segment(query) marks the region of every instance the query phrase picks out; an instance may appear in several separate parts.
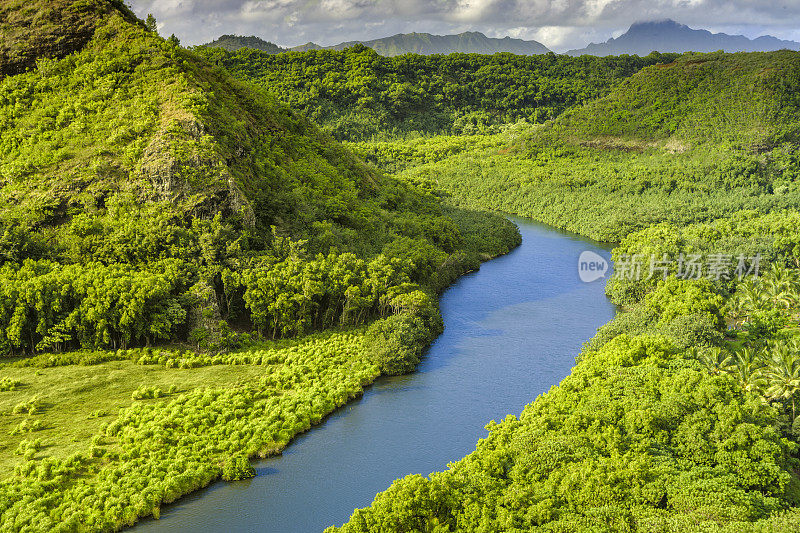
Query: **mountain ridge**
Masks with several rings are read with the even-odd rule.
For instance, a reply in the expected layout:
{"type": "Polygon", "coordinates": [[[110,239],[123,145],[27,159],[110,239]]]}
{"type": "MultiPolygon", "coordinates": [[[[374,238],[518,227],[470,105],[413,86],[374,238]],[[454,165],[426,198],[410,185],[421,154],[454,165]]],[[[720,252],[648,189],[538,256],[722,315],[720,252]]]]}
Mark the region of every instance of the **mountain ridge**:
{"type": "Polygon", "coordinates": [[[388,37],[370,40],[352,40],[329,46],[322,46],[312,42],[285,49],[256,37],[242,37],[226,35],[204,46],[223,48],[232,52],[241,48],[253,48],[275,53],[290,51],[303,52],[313,50],[342,50],[358,45],[363,45],[374,50],[380,55],[391,56],[413,53],[424,55],[458,53],[477,53],[481,54],[506,53],[513,53],[521,55],[544,54],[551,51],[538,41],[528,41],[507,36],[503,38],[491,38],[480,32],[467,32],[451,35],[438,35],[414,32],[394,35],[388,37]]]}
{"type": "MultiPolygon", "coordinates": [[[[545,54],[552,51],[537,41],[518,39],[507,36],[503,38],[493,38],[475,30],[457,34],[441,35],[417,32],[396,34],[388,37],[369,40],[350,40],[334,45],[324,46],[311,42],[288,48],[282,47],[255,36],[245,37],[233,35],[225,35],[203,46],[222,48],[229,51],[235,51],[242,48],[252,48],[270,53],[301,52],[316,50],[343,50],[360,44],[374,50],[380,55],[390,57],[410,53],[424,55],[462,53],[490,54],[499,53],[511,53],[521,55],[545,54]]],[[[705,53],[720,50],[728,52],[745,52],[776,51],[781,49],[800,50],[800,42],[779,39],[773,36],[766,35],[751,39],[745,36],[711,32],[705,29],[695,29],[670,19],[635,22],[624,34],[601,43],[590,43],[587,47],[568,50],[563,54],[572,56],[589,55],[605,56],[622,54],[645,56],[654,51],[665,53],[676,52],[696,52],[705,53]]]]}
{"type": "Polygon", "coordinates": [[[723,33],[713,33],[704,29],[694,29],[670,19],[633,23],[625,33],[616,38],[612,38],[602,43],[592,43],[583,48],[569,50],[565,53],[572,56],[589,55],[601,56],[626,54],[644,56],[653,51],[665,52],[713,52],[719,50],[727,52],[757,52],[776,51],[781,49],[800,50],[800,43],[792,41],[782,40],[767,35],[753,39],[740,35],[731,35],[723,33]]]}
{"type": "Polygon", "coordinates": [[[403,33],[379,39],[347,41],[339,44],[321,48],[325,49],[340,50],[360,44],[372,49],[381,55],[392,56],[413,53],[424,55],[459,53],[477,53],[481,54],[504,53],[513,53],[521,55],[544,54],[551,51],[540,43],[532,40],[528,41],[509,37],[499,38],[491,38],[480,32],[469,31],[453,35],[436,35],[428,33],[403,33]]]}

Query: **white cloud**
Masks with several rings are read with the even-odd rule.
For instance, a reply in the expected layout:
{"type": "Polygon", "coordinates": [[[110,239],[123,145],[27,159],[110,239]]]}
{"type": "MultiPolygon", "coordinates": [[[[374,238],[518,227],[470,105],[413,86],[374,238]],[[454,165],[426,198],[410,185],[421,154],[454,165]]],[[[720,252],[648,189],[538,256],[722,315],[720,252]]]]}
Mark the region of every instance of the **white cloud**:
{"type": "Polygon", "coordinates": [[[549,48],[554,50],[558,50],[569,44],[574,38],[578,30],[574,27],[556,26],[544,26],[535,31],[532,38],[540,42],[549,48]]]}
{"type": "Polygon", "coordinates": [[[581,47],[591,42],[602,42],[625,31],[632,22],[670,18],[694,27],[702,27],[754,37],[768,33],[785,39],[800,40],[800,33],[794,21],[800,20],[800,1],[764,2],[760,0],[130,0],[134,10],[141,18],[152,12],[158,20],[161,34],[175,33],[185,44],[198,44],[212,40],[223,33],[252,34],[282,45],[292,45],[311,40],[323,44],[333,44],[347,40],[365,40],[414,31],[444,34],[467,30],[480,31],[495,37],[510,36],[537,40],[557,51],[581,47]]]}
{"type": "Polygon", "coordinates": [[[468,22],[476,22],[485,19],[491,12],[497,8],[495,0],[459,0],[450,15],[453,20],[468,22]]]}

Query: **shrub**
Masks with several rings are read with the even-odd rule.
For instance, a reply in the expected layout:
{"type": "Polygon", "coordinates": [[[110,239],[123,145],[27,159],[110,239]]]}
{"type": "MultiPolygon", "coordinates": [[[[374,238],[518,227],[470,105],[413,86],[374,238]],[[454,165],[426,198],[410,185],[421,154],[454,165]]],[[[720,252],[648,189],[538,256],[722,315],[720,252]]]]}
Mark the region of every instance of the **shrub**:
{"type": "Polygon", "coordinates": [[[236,455],[229,460],[223,465],[222,476],[223,480],[228,481],[238,481],[255,477],[256,473],[249,460],[245,455],[236,455]]]}
{"type": "Polygon", "coordinates": [[[14,391],[21,385],[21,381],[7,377],[3,377],[0,381],[0,392],[14,391]]]}

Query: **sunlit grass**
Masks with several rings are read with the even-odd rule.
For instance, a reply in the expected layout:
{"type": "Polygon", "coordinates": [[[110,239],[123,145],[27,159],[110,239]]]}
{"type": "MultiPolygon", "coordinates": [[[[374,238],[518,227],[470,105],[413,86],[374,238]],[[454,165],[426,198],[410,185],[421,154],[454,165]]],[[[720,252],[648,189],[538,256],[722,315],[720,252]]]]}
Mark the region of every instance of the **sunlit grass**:
{"type": "MultiPolygon", "coordinates": [[[[41,438],[44,446],[37,458],[51,457],[62,458],[79,451],[88,449],[92,436],[99,433],[102,425],[115,418],[119,410],[132,404],[132,393],[141,386],[158,388],[165,392],[174,386],[176,390],[175,394],[202,387],[225,388],[257,382],[268,370],[261,366],[239,365],[224,365],[190,369],[168,369],[159,365],[140,366],[128,361],[114,361],[92,366],[68,366],[48,368],[10,368],[4,364],[0,369],[0,378],[7,377],[22,382],[17,390],[0,393],[0,477],[5,477],[22,458],[14,453],[22,439],[41,438]],[[32,415],[11,413],[16,405],[38,397],[42,405],[41,412],[32,415]],[[11,434],[25,420],[40,420],[44,429],[30,433],[11,434]]],[[[164,400],[141,400],[152,403],[164,400]]]]}

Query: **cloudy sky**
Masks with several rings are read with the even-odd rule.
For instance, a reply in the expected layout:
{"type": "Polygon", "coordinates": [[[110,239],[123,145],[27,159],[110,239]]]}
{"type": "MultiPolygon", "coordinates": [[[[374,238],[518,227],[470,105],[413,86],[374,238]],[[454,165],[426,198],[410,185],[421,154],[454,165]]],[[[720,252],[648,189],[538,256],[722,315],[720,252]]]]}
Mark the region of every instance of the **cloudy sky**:
{"type": "Polygon", "coordinates": [[[366,40],[414,31],[447,34],[469,31],[480,31],[492,37],[508,36],[536,40],[558,52],[581,47],[591,42],[602,42],[625,31],[632,22],[670,18],[693,27],[753,37],[768,34],[785,39],[800,40],[800,0],[437,0],[128,0],[131,7],[141,18],[150,13],[156,15],[162,35],[176,34],[184,45],[202,44],[224,34],[254,35],[283,46],[292,46],[312,41],[324,46],[350,40],[366,40]]]}

